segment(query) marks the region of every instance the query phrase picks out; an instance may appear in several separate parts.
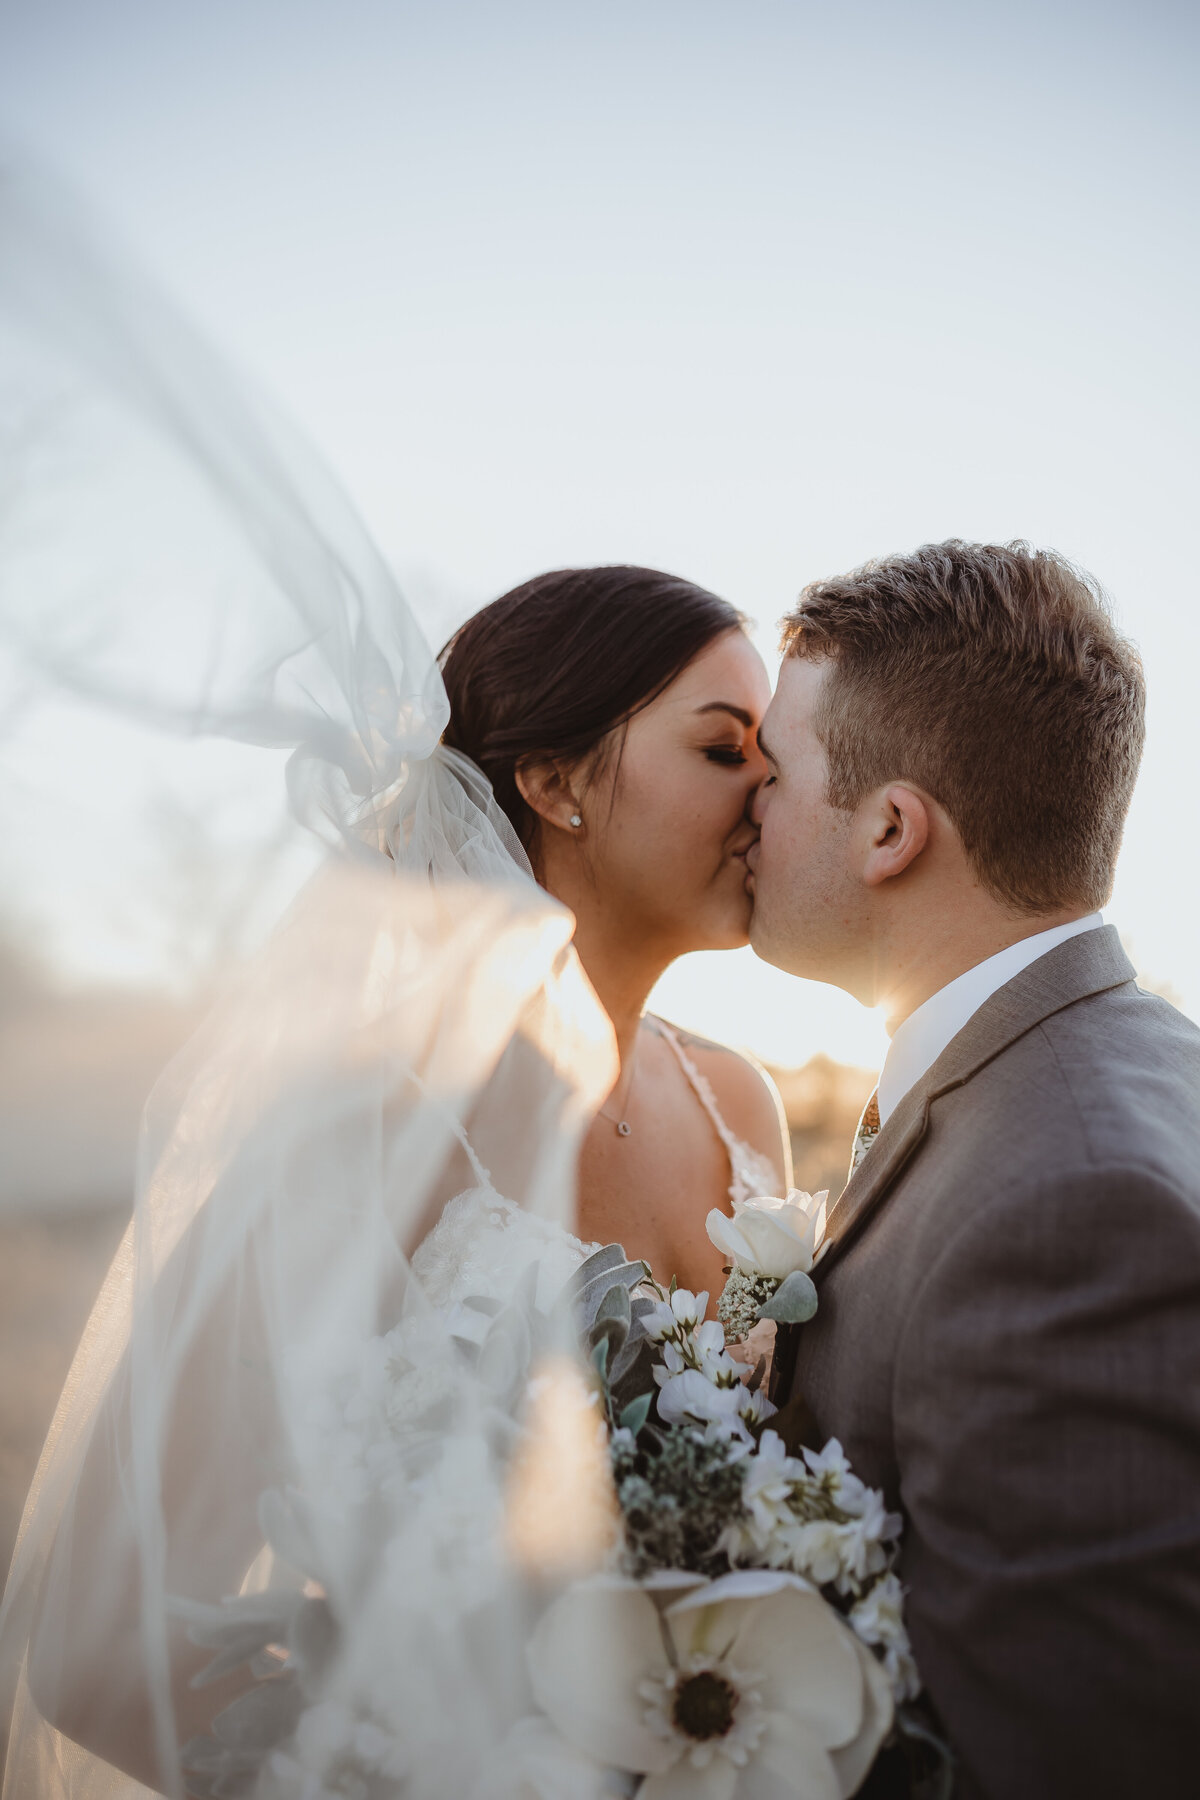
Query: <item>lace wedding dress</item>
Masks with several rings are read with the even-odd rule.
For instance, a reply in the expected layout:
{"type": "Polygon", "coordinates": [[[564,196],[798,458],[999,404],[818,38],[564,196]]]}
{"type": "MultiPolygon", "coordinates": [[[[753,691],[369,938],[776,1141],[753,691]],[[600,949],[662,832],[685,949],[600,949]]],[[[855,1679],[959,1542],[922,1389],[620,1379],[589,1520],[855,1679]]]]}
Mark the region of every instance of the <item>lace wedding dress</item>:
{"type": "MultiPolygon", "coordinates": [[[[479,1353],[493,1397],[511,1398],[522,1384],[553,1387],[555,1362],[538,1356],[553,1336],[550,1323],[587,1260],[601,1253],[553,1220],[533,1214],[501,1194],[463,1137],[475,1182],[450,1200],[410,1260],[423,1304],[380,1335],[348,1336],[309,1378],[306,1408],[317,1462],[326,1470],[322,1504],[335,1509],[343,1531],[385,1547],[373,1575],[388,1604],[354,1620],[352,1646],[332,1684],[328,1657],[306,1658],[295,1608],[325,1608],[329,1558],[276,1493],[264,1494],[258,1510],[273,1543],[236,1600],[184,1608],[195,1638],[217,1657],[260,1655],[259,1674],[280,1690],[280,1663],[270,1661],[269,1639],[289,1639],[287,1706],[258,1714],[245,1699],[183,1753],[192,1793],[207,1800],[238,1791],[263,1800],[325,1800],[362,1794],[377,1800],[408,1793],[414,1732],[412,1694],[397,1692],[396,1668],[412,1688],[396,1619],[403,1614],[480,1621],[482,1595],[495,1602],[502,1582],[489,1556],[465,1553],[512,1531],[514,1514],[530,1503],[536,1519],[525,1544],[546,1579],[565,1520],[569,1531],[590,1501],[576,1490],[522,1497],[520,1480],[499,1487],[485,1449],[487,1410],[474,1438],[465,1429],[430,1458],[429,1420],[465,1400],[456,1369],[464,1349],[479,1353]],[[494,1340],[517,1295],[525,1297],[519,1341],[503,1333],[497,1380],[494,1340]],[[295,1589],[301,1576],[317,1577],[319,1598],[297,1603],[295,1589]]],[[[516,1703],[506,1733],[468,1753],[469,1734],[460,1737],[455,1793],[528,1797],[542,1791],[530,1782],[527,1755],[513,1760],[506,1748],[532,1729],[516,1703]]],[[[668,1025],[655,1019],[650,1027],[666,1038],[730,1157],[730,1198],[741,1199],[774,1179],[771,1165],[729,1131],[710,1089],[668,1025]]],[[[595,1774],[557,1768],[547,1776],[550,1800],[588,1791],[595,1774]]],[[[594,1414],[567,1400],[566,1436],[582,1417],[584,1434],[594,1430],[594,1414]]],[[[324,1640],[347,1631],[322,1612],[324,1640]]],[[[443,1712],[445,1696],[421,1693],[422,1704],[443,1712]]],[[[566,1462],[561,1418],[554,1451],[566,1462]]]]}

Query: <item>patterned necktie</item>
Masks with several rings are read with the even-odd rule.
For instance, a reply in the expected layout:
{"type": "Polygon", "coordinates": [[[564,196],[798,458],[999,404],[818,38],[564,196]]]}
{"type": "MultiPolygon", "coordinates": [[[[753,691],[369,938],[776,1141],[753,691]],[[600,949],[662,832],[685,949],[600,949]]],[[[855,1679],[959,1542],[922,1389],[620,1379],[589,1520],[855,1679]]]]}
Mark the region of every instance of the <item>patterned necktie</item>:
{"type": "Polygon", "coordinates": [[[849,1174],[852,1176],[870,1150],[881,1129],[881,1123],[878,1105],[878,1088],[869,1098],[859,1123],[855,1137],[849,1174]]]}

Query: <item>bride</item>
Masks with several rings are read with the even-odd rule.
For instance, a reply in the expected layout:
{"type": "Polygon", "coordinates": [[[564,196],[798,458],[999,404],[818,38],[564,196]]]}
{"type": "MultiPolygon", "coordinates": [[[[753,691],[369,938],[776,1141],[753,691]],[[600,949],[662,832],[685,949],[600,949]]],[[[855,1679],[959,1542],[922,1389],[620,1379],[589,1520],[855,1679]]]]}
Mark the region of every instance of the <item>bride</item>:
{"type": "Polygon", "coordinates": [[[583,1143],[577,1217],[582,1238],[622,1244],[663,1281],[718,1292],[722,1263],[703,1227],[707,1211],[754,1193],[787,1193],[791,1159],[777,1092],[758,1068],[726,1048],[686,1034],[645,1013],[646,998],[665,967],[690,950],[731,948],[746,943],[750,913],[744,855],[757,836],[748,808],[765,772],[756,732],[770,693],[765,670],[732,606],[688,582],[650,570],[620,566],[555,572],[535,578],[485,608],[459,630],[440,658],[452,713],[443,741],[471,758],[486,775],[539,880],[576,918],[574,946],[615,1031],[621,1072],[583,1143]]]}
{"type": "Polygon", "coordinates": [[[85,1332],[32,1489],[0,1617],[0,1714],[12,1717],[4,1800],[41,1796],[496,1794],[559,1796],[566,1776],[527,1769],[494,1786],[530,1705],[521,1649],[550,1584],[594,1551],[588,1451],[560,1405],[537,1481],[510,1467],[513,1409],[538,1405],[573,1329],[556,1295],[593,1242],[611,1242],[697,1288],[720,1280],[702,1223],[711,1206],[789,1180],[777,1099],[751,1063],[644,1015],[653,981],[682,952],[743,944],[750,910],[743,879],[767,678],[732,608],[684,581],[635,568],[570,571],[539,578],[477,614],[434,663],[386,568],[336,490],[171,313],[13,182],[1,192],[7,322],[32,420],[8,519],[5,640],[44,677],[152,723],[289,747],[292,801],[335,845],[264,951],[161,1080],[146,1111],[134,1220],[85,1332]]]}

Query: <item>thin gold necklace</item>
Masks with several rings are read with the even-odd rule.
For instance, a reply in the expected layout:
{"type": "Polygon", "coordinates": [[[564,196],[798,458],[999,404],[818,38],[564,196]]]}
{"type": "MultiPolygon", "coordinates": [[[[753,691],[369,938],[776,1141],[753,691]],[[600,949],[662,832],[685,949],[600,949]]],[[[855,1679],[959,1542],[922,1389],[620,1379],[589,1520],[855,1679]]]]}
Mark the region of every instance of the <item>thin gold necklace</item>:
{"type": "Polygon", "coordinates": [[[599,1116],[614,1124],[618,1137],[627,1138],[632,1135],[632,1126],[625,1118],[617,1119],[603,1109],[599,1109],[599,1116]]]}
{"type": "MultiPolygon", "coordinates": [[[[618,1136],[622,1138],[629,1138],[632,1134],[632,1126],[626,1117],[618,1118],[601,1108],[598,1110],[599,1116],[614,1124],[618,1136]]],[[[636,1078],[636,1059],[626,1096],[626,1107],[628,1107],[632,1094],[636,1078]]]]}

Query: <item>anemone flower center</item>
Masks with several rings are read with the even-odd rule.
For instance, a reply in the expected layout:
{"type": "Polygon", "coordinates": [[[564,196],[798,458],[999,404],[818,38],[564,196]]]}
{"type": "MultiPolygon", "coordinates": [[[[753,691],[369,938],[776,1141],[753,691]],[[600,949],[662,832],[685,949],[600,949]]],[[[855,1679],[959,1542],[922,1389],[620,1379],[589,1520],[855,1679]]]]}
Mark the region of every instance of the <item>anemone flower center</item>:
{"type": "Polygon", "coordinates": [[[733,1726],[739,1696],[728,1681],[712,1671],[702,1671],[685,1679],[679,1686],[674,1697],[672,1720],[679,1732],[700,1741],[726,1736],[733,1726]]]}

